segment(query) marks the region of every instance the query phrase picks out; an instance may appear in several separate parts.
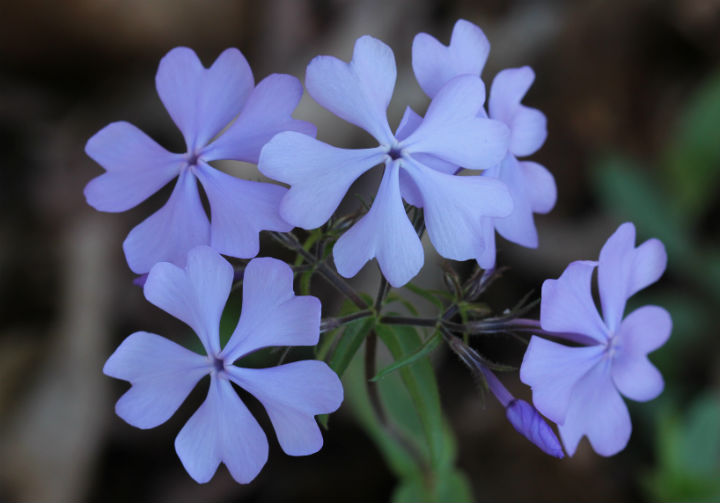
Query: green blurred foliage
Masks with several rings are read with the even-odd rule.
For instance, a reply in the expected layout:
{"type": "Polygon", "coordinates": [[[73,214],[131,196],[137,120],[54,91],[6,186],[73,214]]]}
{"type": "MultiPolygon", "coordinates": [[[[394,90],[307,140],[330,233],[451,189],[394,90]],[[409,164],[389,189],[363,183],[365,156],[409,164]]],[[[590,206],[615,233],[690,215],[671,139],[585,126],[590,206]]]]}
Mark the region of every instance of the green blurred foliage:
{"type": "Polygon", "coordinates": [[[658,415],[658,426],[656,436],[656,445],[658,462],[656,468],[642,479],[642,485],[652,500],[673,501],[720,501],[720,397],[716,395],[706,394],[695,399],[690,408],[683,414],[666,406],[658,415]]]}

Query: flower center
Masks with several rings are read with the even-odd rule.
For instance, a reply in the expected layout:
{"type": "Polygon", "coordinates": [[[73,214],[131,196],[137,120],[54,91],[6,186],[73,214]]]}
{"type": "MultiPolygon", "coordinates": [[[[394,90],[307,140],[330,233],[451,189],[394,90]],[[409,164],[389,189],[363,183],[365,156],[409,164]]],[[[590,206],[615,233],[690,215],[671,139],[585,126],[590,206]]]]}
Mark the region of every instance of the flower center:
{"type": "Polygon", "coordinates": [[[195,166],[199,163],[200,153],[198,152],[193,152],[188,155],[188,157],[187,161],[189,166],[195,166]]]}
{"type": "Polygon", "coordinates": [[[214,357],[213,362],[213,366],[216,372],[220,373],[221,372],[225,370],[225,364],[223,359],[216,357],[214,357]]]}
{"type": "Polygon", "coordinates": [[[388,154],[392,160],[397,160],[402,157],[402,153],[401,149],[395,146],[391,147],[388,153],[388,154]]]}
{"type": "Polygon", "coordinates": [[[606,345],[606,353],[609,358],[614,358],[616,354],[620,349],[620,344],[618,338],[615,334],[612,334],[609,339],[606,345]]]}

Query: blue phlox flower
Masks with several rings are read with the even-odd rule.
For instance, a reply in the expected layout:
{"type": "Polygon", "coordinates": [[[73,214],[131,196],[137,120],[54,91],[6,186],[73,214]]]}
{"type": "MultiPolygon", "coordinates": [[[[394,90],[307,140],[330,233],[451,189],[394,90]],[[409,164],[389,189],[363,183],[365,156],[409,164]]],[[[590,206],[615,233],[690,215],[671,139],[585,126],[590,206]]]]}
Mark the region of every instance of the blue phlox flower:
{"type": "Polygon", "coordinates": [[[271,346],[316,345],[319,339],[320,303],[316,297],[293,295],[293,271],[283,262],[270,258],[257,258],[250,261],[244,272],[242,310],[238,323],[229,341],[222,348],[219,336],[219,321],[232,285],[233,267],[215,251],[207,246],[200,246],[190,250],[184,269],[167,262],[158,263],[151,269],[144,288],[145,297],[152,303],[189,325],[202,341],[206,355],[197,354],[161,336],[145,332],[136,332],[126,338],[106,362],[103,370],[106,375],[131,382],[132,386],[116,403],[116,413],[131,425],[145,429],[161,425],[172,415],[204,376],[210,375],[207,397],[175,438],[175,449],[183,465],[192,478],[201,483],[211,479],[222,461],[237,482],[246,483],[255,478],[267,460],[268,444],[266,435],[233,388],[233,382],[256,397],[263,405],[275,430],[280,445],[287,454],[297,456],[315,453],[322,447],[323,439],[314,415],[336,411],[342,402],[343,390],[339,378],[324,362],[311,360],[298,361],[269,368],[244,368],[233,365],[237,360],[258,349],[271,346]]]}
{"type": "Polygon", "coordinates": [[[569,456],[574,453],[581,438],[587,436],[594,450],[605,457],[615,454],[624,448],[631,434],[631,419],[621,395],[636,401],[651,400],[660,394],[664,386],[662,376],[647,358],[647,354],[663,345],[670,335],[672,322],[666,309],[651,305],[638,308],[623,318],[627,299],[639,290],[658,280],[665,269],[667,259],[664,247],[660,241],[652,238],[635,248],[635,228],[630,222],[620,226],[602,248],[598,262],[578,261],[571,263],[557,280],[546,280],[542,286],[541,328],[582,344],[572,348],[533,335],[524,357],[520,372],[521,380],[532,387],[534,404],[541,413],[558,424],[561,437],[569,456]],[[592,297],[591,286],[593,271],[598,268],[598,284],[603,316],[599,314],[592,297]]]}
{"type": "Polygon", "coordinates": [[[396,134],[392,133],[385,114],[396,82],[396,66],[392,50],[379,40],[366,36],[357,39],[351,63],[329,56],[318,56],[307,66],[306,89],[317,102],[341,118],[364,129],[378,141],[379,147],[363,149],[345,149],[334,147],[302,134],[288,131],[277,135],[262,149],[258,168],[267,176],[290,185],[290,189],[281,202],[280,215],[291,224],[308,229],[320,226],[330,218],[354,181],[375,165],[383,163],[386,167],[371,209],[337,241],[332,253],[338,272],[346,277],[354,276],[369,260],[376,258],[383,274],[393,286],[402,286],[418,273],[423,263],[423,251],[420,241],[405,212],[400,186],[400,177],[418,194],[411,203],[424,207],[425,222],[430,239],[439,254],[449,259],[464,260],[475,258],[485,246],[477,231],[482,216],[506,216],[512,211],[511,199],[503,182],[480,176],[461,177],[433,168],[428,164],[460,165],[475,169],[486,169],[500,162],[507,150],[509,133],[505,124],[478,116],[485,99],[484,85],[478,77],[467,75],[452,79],[436,95],[423,118],[410,130],[408,123],[416,118],[408,111],[396,134]]]}
{"type": "MultiPolygon", "coordinates": [[[[513,211],[509,216],[485,219],[482,226],[483,240],[489,244],[476,259],[482,268],[492,268],[495,264],[495,230],[505,238],[523,246],[535,248],[539,243],[532,213],[547,213],[554,207],[557,194],[554,178],[547,169],[536,163],[516,159],[534,153],[541,147],[547,137],[546,118],[540,111],[525,106],[520,103],[535,78],[531,67],[527,67],[507,69],[497,74],[491,87],[488,103],[489,115],[483,109],[480,114],[505,123],[510,131],[509,149],[502,162],[484,172],[484,176],[501,179],[509,189],[513,202],[513,211]]],[[[488,57],[490,45],[482,30],[474,24],[461,19],[455,24],[449,45],[445,46],[429,34],[419,33],[413,41],[412,62],[417,81],[426,94],[431,98],[451,79],[465,74],[480,76],[488,57]]]]}
{"type": "Polygon", "coordinates": [[[147,273],[156,262],[167,261],[183,266],[189,250],[198,245],[210,245],[221,253],[239,258],[251,258],[259,252],[259,231],[264,230],[289,231],[292,227],[280,217],[277,208],[287,189],[273,184],[239,179],[211,167],[208,162],[218,160],[235,160],[257,163],[260,149],[273,135],[281,131],[292,130],[314,136],[315,126],[290,117],[302,95],[302,84],[290,75],[272,74],[255,86],[252,72],[242,53],[236,49],[226,49],[207,70],[191,49],[180,47],[171,50],[160,62],[156,77],[156,86],[160,99],[183,135],[187,149],[186,153],[170,153],[134,126],[126,122],[111,123],[87,141],[86,153],[107,171],[90,181],[84,191],[90,205],[101,211],[120,212],[136,206],[175,178],[177,182],[166,204],[129,233],[123,247],[129,267],[138,274],[147,273]],[[209,201],[211,217],[209,222],[198,191],[197,180],[201,183],[209,201]]]}

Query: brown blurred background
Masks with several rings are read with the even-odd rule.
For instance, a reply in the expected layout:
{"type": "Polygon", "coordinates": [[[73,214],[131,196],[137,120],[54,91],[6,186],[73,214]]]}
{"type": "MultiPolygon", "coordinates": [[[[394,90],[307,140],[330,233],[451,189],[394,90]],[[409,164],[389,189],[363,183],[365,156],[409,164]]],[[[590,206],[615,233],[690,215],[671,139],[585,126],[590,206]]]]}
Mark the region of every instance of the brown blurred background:
{"type": "MultiPolygon", "coordinates": [[[[622,220],[636,219],[641,239],[667,231],[649,215],[633,215],[634,207],[649,208],[623,177],[616,191],[603,173],[616,173],[607,158],[622,159],[634,176],[657,181],[650,190],[660,202],[675,185],[663,158],[695,97],[720,70],[720,0],[531,1],[527,0],[294,1],[184,0],[30,0],[0,5],[0,195],[0,501],[145,501],[388,500],[395,483],[378,452],[344,409],[335,415],[322,452],[307,458],[291,458],[282,454],[271,434],[271,460],[250,486],[236,485],[223,467],[208,485],[198,486],[185,473],[172,448],[173,438],[202,396],[195,394],[168,423],[150,431],[136,430],[113,414],[113,405],[126,386],[101,374],[104,361],[123,338],[138,329],[167,334],[175,327],[169,317],[144,301],[123,258],[121,244],[128,231],[162,203],[165,192],[128,212],[116,215],[98,213],[85,204],[82,189],[101,169],[83,154],[84,144],[93,133],[116,119],[132,122],[169,149],[181,152],[181,138],[155,94],[154,76],[159,59],[175,45],[193,47],[207,66],[225,47],[237,46],[246,56],[258,80],[275,71],[303,78],[305,65],[318,53],[349,59],[355,38],[368,33],[391,45],[398,61],[398,84],[388,117],[396,125],[406,104],[422,112],[427,102],[414,80],[410,63],[412,36],[424,30],[447,44],[455,20],[463,17],[483,27],[493,47],[483,76],[488,88],[497,70],[531,64],[537,79],[524,102],[547,113],[549,141],[532,159],[547,166],[556,178],[560,198],[552,214],[538,218],[541,249],[528,250],[500,241],[500,263],[512,267],[487,299],[495,309],[505,309],[548,277],[556,277],[570,260],[595,258],[603,242],[622,220]]],[[[704,195],[699,210],[693,191],[684,196],[695,208],[691,225],[684,216],[674,223],[674,206],[661,204],[672,216],[660,220],[687,232],[669,247],[671,262],[667,276],[651,293],[674,313],[676,346],[658,362],[669,384],[665,405],[631,406],[635,430],[627,450],[612,459],[599,458],[584,441],[574,459],[559,461],[546,457],[511,429],[497,403],[482,403],[470,378],[458,361],[441,351],[435,355],[444,406],[459,440],[459,465],[470,477],[476,499],[591,500],[638,500],[683,497],[659,491],[653,477],[666,478],[661,414],[675,414],[680,425],[693,399],[706,393],[716,396],[720,377],[717,324],[712,322],[720,297],[702,271],[689,272],[672,262],[693,262],[696,244],[709,268],[717,265],[720,230],[717,162],[710,160],[709,174],[697,175],[704,195]]],[[[342,147],[367,141],[358,130],[325,111],[306,97],[295,115],[317,123],[320,138],[342,147]]],[[[514,375],[504,379],[514,392],[529,397],[514,375]]],[[[517,347],[506,358],[517,363],[522,354],[517,347]]],[[[428,251],[427,268],[433,267],[438,258],[428,251]]],[[[720,115],[706,129],[720,130],[720,115]]]]}

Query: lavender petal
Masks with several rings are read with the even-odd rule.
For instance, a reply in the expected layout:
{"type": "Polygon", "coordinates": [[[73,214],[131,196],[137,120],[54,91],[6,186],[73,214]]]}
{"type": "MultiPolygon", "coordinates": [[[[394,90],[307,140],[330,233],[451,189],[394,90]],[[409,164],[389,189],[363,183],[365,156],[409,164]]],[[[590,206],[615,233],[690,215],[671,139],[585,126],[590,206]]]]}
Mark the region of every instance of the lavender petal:
{"type": "Polygon", "coordinates": [[[552,332],[561,332],[578,333],[591,337],[600,343],[604,343],[608,337],[608,330],[598,313],[591,295],[591,282],[596,263],[591,261],[575,261],[570,264],[558,279],[550,279],[544,281],[541,294],[542,298],[540,320],[543,329],[552,332]]]}
{"type": "Polygon", "coordinates": [[[120,212],[132,208],[152,195],[178,175],[184,163],[182,156],[168,152],[135,126],[126,122],[116,122],[108,125],[88,140],[85,149],[86,154],[103,167],[107,172],[90,181],[85,188],[84,193],[88,203],[99,211],[120,212]]]}
{"type": "Polygon", "coordinates": [[[239,115],[226,131],[203,151],[203,157],[207,160],[238,160],[257,164],[262,147],[276,134],[285,131],[294,131],[314,137],[316,133],[316,127],[309,122],[293,119],[291,115],[297,106],[303,94],[302,85],[297,78],[283,74],[272,74],[261,81],[250,94],[239,115]]]}
{"type": "Polygon", "coordinates": [[[227,49],[220,55],[209,69],[205,69],[193,50],[183,47],[177,47],[168,52],[160,62],[156,76],[156,85],[159,96],[173,120],[183,134],[189,151],[197,151],[222,130],[239,113],[253,88],[254,81],[251,69],[241,52],[233,48],[227,49]]]}
{"type": "Polygon", "coordinates": [[[313,454],[322,448],[323,441],[322,436],[314,415],[333,412],[341,405],[343,398],[343,389],[339,377],[323,362],[310,360],[306,360],[264,369],[253,369],[233,367],[228,370],[232,380],[238,385],[254,395],[264,406],[270,418],[283,451],[290,455],[296,456],[313,454]]]}
{"type": "Polygon", "coordinates": [[[216,354],[220,351],[219,332],[219,322],[232,285],[233,267],[214,250],[206,246],[200,246],[190,251],[187,257],[187,265],[183,268],[167,262],[158,263],[152,268],[145,283],[144,294],[148,301],[184,322],[194,330],[201,340],[208,354],[216,354]]]}
{"type": "Polygon", "coordinates": [[[233,478],[239,483],[246,484],[254,479],[267,461],[268,453],[268,442],[265,434],[226,378],[213,375],[207,397],[203,403],[183,427],[175,439],[175,449],[183,465],[191,477],[199,483],[209,482],[221,462],[225,464],[233,478]]]}
{"type": "Polygon", "coordinates": [[[380,143],[391,144],[393,137],[386,116],[386,111],[393,93],[396,79],[396,66],[392,50],[382,42],[369,36],[363,36],[356,41],[351,63],[346,63],[332,56],[319,56],[313,59],[307,67],[305,84],[308,92],[318,103],[339,117],[367,131],[380,143]]]}
{"type": "Polygon", "coordinates": [[[242,311],[237,325],[229,341],[221,353],[226,362],[233,362],[242,356],[260,348],[274,346],[314,345],[318,342],[321,310],[320,301],[314,296],[295,296],[293,292],[293,276],[292,269],[282,261],[271,258],[256,258],[249,262],[244,272],[242,311]]]}
{"type": "Polygon", "coordinates": [[[235,178],[203,163],[197,168],[197,176],[206,192],[211,211],[210,234],[210,245],[221,254],[241,258],[252,258],[259,253],[260,244],[259,233],[264,230],[287,232],[293,227],[280,217],[279,208],[282,197],[287,193],[287,189],[278,185],[235,178]]]}
{"type": "Polygon", "coordinates": [[[296,132],[284,132],[277,135],[262,149],[258,167],[261,172],[271,178],[290,185],[290,189],[281,202],[280,213],[283,219],[295,226],[310,229],[318,227],[326,222],[332,215],[354,181],[365,172],[385,159],[386,155],[381,148],[351,150],[337,148],[296,132]]]}
{"type": "Polygon", "coordinates": [[[417,80],[420,86],[429,97],[433,98],[448,81],[459,75],[467,74],[480,76],[490,51],[490,45],[487,38],[479,27],[465,20],[459,19],[453,29],[449,46],[445,46],[433,37],[425,33],[419,33],[414,37],[412,49],[412,65],[417,80]]]}
{"type": "Polygon", "coordinates": [[[210,238],[210,225],[200,199],[195,176],[188,171],[182,171],[167,203],[156,212],[132,229],[123,243],[123,249],[129,266],[134,273],[141,274],[148,272],[154,264],[163,261],[184,265],[188,251],[196,246],[209,244],[210,238]]]}
{"type": "Polygon", "coordinates": [[[133,385],[117,402],[115,410],[118,415],[131,425],[144,429],[156,427],[171,417],[203,376],[209,372],[208,362],[207,358],[190,351],[160,336],[145,332],[136,332],[126,338],[105,363],[103,371],[108,376],[128,381],[133,385]]]}
{"type": "Polygon", "coordinates": [[[421,269],[424,259],[422,245],[403,207],[399,186],[399,168],[397,162],[389,162],[372,206],[368,212],[346,232],[338,240],[333,249],[333,256],[338,273],[346,277],[353,277],[371,258],[376,258],[383,274],[394,287],[402,286],[412,279],[421,269]]]}

